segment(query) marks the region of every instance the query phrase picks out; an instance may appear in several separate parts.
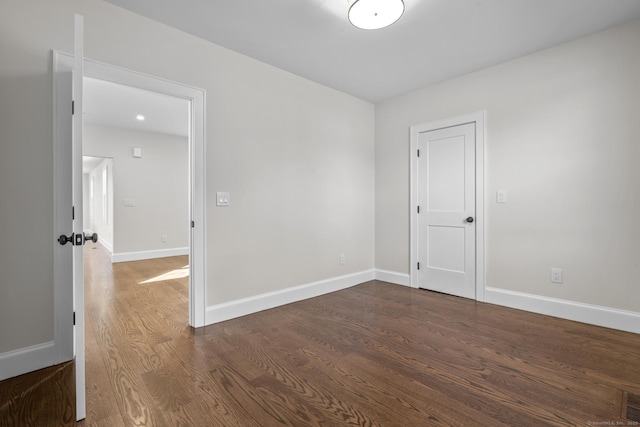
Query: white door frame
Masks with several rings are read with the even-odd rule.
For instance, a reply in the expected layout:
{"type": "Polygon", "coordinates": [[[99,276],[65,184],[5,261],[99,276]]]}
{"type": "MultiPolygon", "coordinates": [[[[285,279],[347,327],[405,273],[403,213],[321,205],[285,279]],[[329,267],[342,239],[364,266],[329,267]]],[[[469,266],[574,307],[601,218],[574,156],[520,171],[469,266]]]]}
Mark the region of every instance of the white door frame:
{"type": "MultiPolygon", "coordinates": [[[[186,99],[190,103],[189,125],[190,191],[189,198],[191,227],[190,240],[189,313],[189,324],[194,327],[205,327],[206,297],[205,239],[206,235],[205,222],[206,215],[205,192],[205,94],[204,90],[91,60],[84,59],[84,76],[126,85],[186,99]]],[[[56,271],[65,267],[57,266],[54,270],[54,337],[67,336],[62,330],[67,324],[66,320],[69,315],[69,302],[60,297],[60,290],[66,288],[56,271]]],[[[68,346],[68,342],[54,339],[54,349],[56,355],[68,354],[63,347],[68,346]]],[[[54,90],[54,129],[59,125],[56,121],[58,108],[68,108],[67,104],[57,99],[54,90]]],[[[66,166],[64,159],[54,154],[54,172],[66,166]]],[[[54,51],[54,56],[65,62],[73,61],[73,55],[54,51]]],[[[56,139],[58,135],[54,131],[54,147],[61,145],[56,139]]],[[[54,181],[54,197],[61,189],[57,188],[54,181]]],[[[62,360],[56,360],[57,364],[62,360]]]]}
{"type": "Polygon", "coordinates": [[[417,151],[418,147],[418,137],[420,133],[471,123],[475,123],[476,133],[475,137],[476,143],[475,157],[476,167],[476,194],[475,198],[476,202],[475,228],[476,232],[476,270],[475,274],[476,290],[476,300],[484,301],[485,278],[484,225],[484,151],[485,129],[485,111],[481,111],[460,116],[449,118],[433,122],[410,126],[410,251],[410,281],[411,287],[418,288],[418,216],[417,209],[419,197],[419,188],[418,184],[419,168],[417,151]]]}
{"type": "Polygon", "coordinates": [[[189,172],[190,188],[189,198],[191,227],[190,240],[189,304],[189,324],[194,327],[201,327],[205,325],[206,300],[205,295],[206,272],[205,265],[205,211],[206,207],[205,202],[205,90],[170,81],[91,60],[85,60],[85,77],[95,78],[181,98],[186,99],[189,103],[189,148],[190,168],[189,172]]]}

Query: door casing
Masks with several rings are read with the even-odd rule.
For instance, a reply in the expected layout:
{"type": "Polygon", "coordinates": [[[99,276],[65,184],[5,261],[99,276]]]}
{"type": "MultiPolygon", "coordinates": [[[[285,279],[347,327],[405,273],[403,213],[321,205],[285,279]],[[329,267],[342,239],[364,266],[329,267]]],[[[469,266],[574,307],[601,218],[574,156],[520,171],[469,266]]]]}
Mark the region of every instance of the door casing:
{"type": "Polygon", "coordinates": [[[205,327],[206,300],[205,295],[206,272],[205,263],[206,214],[205,191],[205,90],[118,67],[85,58],[84,76],[99,79],[180,98],[186,99],[189,103],[189,159],[190,163],[189,174],[189,219],[192,223],[190,235],[189,316],[189,324],[193,327],[205,327]]]}
{"type": "Polygon", "coordinates": [[[418,190],[419,169],[418,160],[418,135],[421,133],[475,122],[476,133],[475,160],[476,166],[475,193],[476,213],[475,219],[476,225],[476,269],[475,274],[476,300],[484,302],[485,276],[484,225],[485,220],[484,209],[484,151],[485,129],[485,110],[464,115],[416,125],[410,126],[410,263],[409,269],[411,287],[418,288],[418,216],[417,209],[419,197],[418,190]]]}

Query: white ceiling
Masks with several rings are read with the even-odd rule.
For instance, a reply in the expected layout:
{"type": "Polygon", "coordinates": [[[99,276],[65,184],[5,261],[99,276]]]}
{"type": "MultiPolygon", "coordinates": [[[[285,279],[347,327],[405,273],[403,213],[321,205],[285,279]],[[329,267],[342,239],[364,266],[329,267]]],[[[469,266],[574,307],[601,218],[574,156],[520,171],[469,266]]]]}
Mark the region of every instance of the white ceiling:
{"type": "Polygon", "coordinates": [[[83,91],[84,109],[84,123],[117,127],[142,131],[162,133],[187,137],[188,132],[189,104],[187,100],[128,86],[91,78],[85,78],[83,91]],[[139,114],[143,115],[146,120],[140,121],[135,118],[139,114]]]}
{"type": "Polygon", "coordinates": [[[368,101],[377,102],[458,76],[484,68],[629,21],[640,18],[640,0],[405,0],[405,13],[398,22],[384,29],[369,31],[355,28],[347,20],[347,0],[191,0],[187,2],[172,0],[105,0],[114,4],[293,73],[368,101]]]}
{"type": "MultiPolygon", "coordinates": [[[[84,123],[144,131],[188,137],[189,104],[187,100],[102,80],[85,77],[83,91],[84,123]],[[135,118],[139,114],[143,115],[146,120],[140,121],[135,118]]],[[[86,174],[96,168],[103,158],[90,157],[84,156],[83,161],[83,173],[86,174]]]]}

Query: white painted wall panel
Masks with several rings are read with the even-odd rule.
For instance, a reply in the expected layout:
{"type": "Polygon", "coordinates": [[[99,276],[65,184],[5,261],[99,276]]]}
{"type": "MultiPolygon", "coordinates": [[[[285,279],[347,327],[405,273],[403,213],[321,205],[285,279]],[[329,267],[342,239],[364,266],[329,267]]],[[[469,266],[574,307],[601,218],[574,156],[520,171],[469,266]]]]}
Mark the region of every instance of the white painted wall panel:
{"type": "MultiPolygon", "coordinates": [[[[188,175],[188,138],[88,124],[85,127],[85,139],[84,143],[86,155],[112,158],[113,204],[113,238],[107,239],[113,243],[113,254],[182,248],[188,247],[189,220],[188,175]],[[133,157],[132,147],[142,148],[142,156],[138,158],[133,157]],[[125,200],[133,201],[134,206],[125,206],[125,200]],[[162,243],[161,236],[167,235],[167,241],[162,243]]],[[[102,180],[96,188],[101,192],[102,180]]]]}
{"type": "Polygon", "coordinates": [[[0,290],[0,353],[51,341],[53,309],[52,212],[52,104],[51,49],[72,52],[74,12],[85,16],[85,54],[88,58],[205,89],[207,93],[206,119],[207,259],[207,305],[213,305],[372,269],[374,262],[374,105],[283,71],[98,0],[27,0],[2,2],[0,21],[0,75],[0,222],[5,237],[0,242],[0,268],[4,273],[0,290]],[[215,191],[229,191],[233,200],[230,208],[215,208],[215,191]],[[339,253],[345,253],[347,262],[340,266],[339,253]]]}
{"type": "Polygon", "coordinates": [[[637,165],[640,154],[640,120],[640,59],[637,46],[640,40],[640,21],[631,23],[452,80],[376,105],[376,268],[402,273],[409,272],[409,126],[486,109],[485,180],[487,287],[640,313],[640,299],[637,285],[640,274],[640,228],[636,216],[640,209],[640,169],[637,165]],[[550,284],[550,267],[563,268],[565,282],[561,285],[550,284]],[[508,204],[496,204],[495,194],[498,189],[509,191],[508,204]]]}

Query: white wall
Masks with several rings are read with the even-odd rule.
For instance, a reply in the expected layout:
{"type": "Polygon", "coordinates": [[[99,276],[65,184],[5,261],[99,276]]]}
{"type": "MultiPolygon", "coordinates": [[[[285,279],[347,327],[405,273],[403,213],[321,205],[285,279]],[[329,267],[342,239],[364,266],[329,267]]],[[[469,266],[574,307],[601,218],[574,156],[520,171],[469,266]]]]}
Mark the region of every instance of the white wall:
{"type": "Polygon", "coordinates": [[[640,134],[640,25],[638,21],[527,56],[376,105],[376,268],[407,274],[409,269],[409,126],[481,110],[487,111],[485,166],[487,286],[501,289],[636,312],[640,312],[638,281],[640,274],[640,227],[636,218],[640,208],[640,144],[638,138],[640,134]],[[554,285],[549,282],[550,267],[564,268],[564,285],[554,285]],[[497,189],[508,190],[508,203],[500,206],[494,202],[497,189]]]}
{"type": "Polygon", "coordinates": [[[123,254],[143,256],[150,251],[159,251],[188,247],[189,228],[188,183],[188,139],[183,137],[103,126],[86,124],[85,128],[84,141],[84,155],[113,158],[113,237],[112,241],[114,259],[123,254]],[[133,147],[141,148],[142,154],[140,158],[133,158],[133,147]],[[134,207],[124,207],[124,199],[133,200],[134,207]],[[167,242],[162,242],[161,235],[167,235],[167,242]]]}
{"type": "Polygon", "coordinates": [[[73,13],[85,15],[85,53],[88,58],[205,89],[207,93],[206,119],[207,263],[207,304],[212,305],[370,269],[374,267],[374,108],[371,104],[317,84],[139,16],[99,0],[28,0],[2,1],[0,17],[0,177],[0,223],[4,233],[0,245],[0,269],[3,273],[0,289],[0,353],[53,340],[53,311],[52,244],[46,244],[46,236],[52,237],[52,97],[51,48],[72,53],[73,13]],[[232,207],[215,208],[215,191],[231,191],[232,207]],[[339,265],[339,253],[346,253],[347,263],[339,265]]]}

